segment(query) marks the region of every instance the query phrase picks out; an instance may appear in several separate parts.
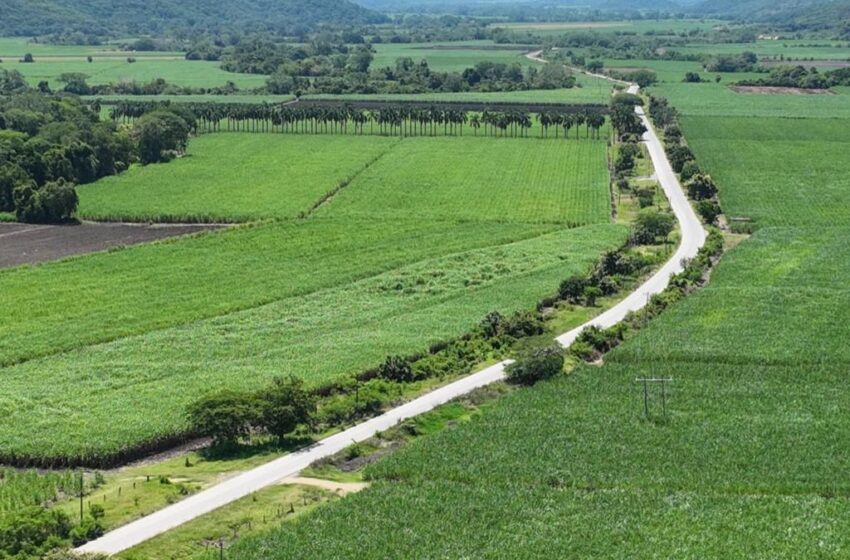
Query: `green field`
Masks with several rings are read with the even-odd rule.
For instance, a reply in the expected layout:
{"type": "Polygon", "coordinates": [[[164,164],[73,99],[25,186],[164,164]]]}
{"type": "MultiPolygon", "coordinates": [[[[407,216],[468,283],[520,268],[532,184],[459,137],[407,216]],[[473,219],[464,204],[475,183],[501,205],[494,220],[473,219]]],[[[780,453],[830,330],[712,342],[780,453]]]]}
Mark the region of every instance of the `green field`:
{"type": "Polygon", "coordinates": [[[489,311],[526,309],[555,291],[561,279],[587,269],[601,253],[624,243],[627,228],[611,224],[605,141],[472,138],[410,138],[221,134],[196,138],[188,157],[168,164],[145,167],[80,189],[84,215],[132,215],[146,220],[172,208],[191,215],[279,219],[267,223],[0,272],[0,289],[8,298],[0,324],[0,361],[6,365],[0,377],[0,409],[14,419],[0,428],[0,453],[35,458],[100,457],[172,436],[185,428],[184,407],[211,387],[255,388],[284,373],[297,374],[312,383],[375,366],[388,354],[409,354],[468,331],[489,311]],[[295,219],[347,177],[352,180],[307,219],[295,219]],[[534,173],[517,173],[521,162],[534,173]]]}
{"type": "Polygon", "coordinates": [[[850,119],[850,93],[845,89],[837,88],[834,94],[817,95],[736,93],[723,84],[707,83],[698,84],[666,83],[650,87],[651,94],[668,98],[671,104],[687,115],[700,116],[755,117],[832,118],[850,119]]]}
{"type": "MultiPolygon", "coordinates": [[[[701,165],[716,179],[727,214],[754,218],[755,234],[730,251],[712,272],[710,284],[671,308],[605,358],[604,366],[581,366],[570,375],[505,397],[473,421],[416,442],[367,469],[374,486],[360,494],[321,509],[298,523],[284,525],[265,536],[247,539],[228,552],[236,559],[342,557],[356,547],[358,558],[415,557],[426,549],[431,557],[538,558],[842,558],[850,548],[850,487],[844,475],[850,464],[843,450],[850,431],[847,384],[848,349],[850,230],[843,197],[850,189],[843,167],[850,137],[846,119],[705,117],[701,85],[681,85],[683,130],[701,165]],[[660,388],[650,394],[651,419],[645,419],[641,377],[672,378],[667,394],[668,416],[662,416],[660,388]]],[[[795,107],[761,95],[745,110],[792,115],[795,107]]],[[[822,114],[831,107],[828,96],[806,96],[804,115],[822,114]]],[[[729,103],[730,115],[742,110],[729,103]]]]}
{"type": "Polygon", "coordinates": [[[19,70],[31,85],[35,85],[44,80],[54,89],[61,89],[64,85],[58,80],[62,73],[81,73],[87,75],[89,85],[129,82],[145,83],[161,78],[174,85],[187,87],[208,88],[223,86],[228,82],[234,82],[239,88],[247,89],[265,86],[266,76],[226,72],[220,68],[218,62],[188,61],[181,56],[173,57],[166,56],[162,58],[150,57],[138,57],[135,63],[130,63],[124,58],[106,57],[96,58],[90,63],[83,58],[67,60],[62,58],[42,59],[36,58],[34,63],[27,64],[16,61],[7,61],[2,65],[7,69],[19,70]]]}
{"type": "Polygon", "coordinates": [[[603,142],[583,139],[571,141],[566,149],[563,142],[551,140],[506,141],[489,138],[458,139],[454,138],[420,138],[401,141],[390,153],[361,174],[329,204],[319,210],[317,216],[342,216],[362,219],[369,216],[385,219],[397,218],[434,220],[447,219],[569,224],[574,226],[598,222],[610,209],[610,197],[607,190],[606,147],[603,142]]]}
{"type": "MultiPolygon", "coordinates": [[[[0,429],[0,450],[36,457],[99,456],[174,434],[185,427],[183,408],[211,387],[256,388],[278,375],[294,373],[313,383],[346,373],[355,373],[379,363],[387,354],[409,354],[431,343],[465,333],[493,308],[508,311],[531,308],[540,298],[555,291],[561,278],[586,270],[602,252],[622,244],[628,232],[622,226],[604,225],[555,232],[523,241],[474,250],[442,251],[443,256],[426,259],[356,282],[279,300],[261,307],[70,352],[4,369],[0,387],[5,396],[1,407],[9,419],[0,429]],[[22,404],[38,402],[36,409],[22,404]]],[[[470,245],[469,233],[445,223],[440,225],[448,237],[453,233],[460,243],[470,245]]],[[[345,262],[362,261],[379,248],[360,245],[345,262]]],[[[310,278],[320,279],[321,273],[314,267],[308,270],[310,278]]],[[[289,269],[292,264],[278,261],[277,268],[289,269]]],[[[114,290],[129,288],[113,283],[114,290]]]]}
{"type": "MultiPolygon", "coordinates": [[[[720,185],[725,209],[730,216],[751,218],[757,225],[790,226],[824,225],[833,226],[850,226],[850,209],[847,204],[850,181],[846,173],[846,156],[850,143],[846,119],[727,118],[686,116],[682,124],[687,138],[703,164],[713,172],[720,185]]],[[[807,100],[814,113],[821,101],[831,101],[829,95],[807,100]]]]}
{"type": "Polygon", "coordinates": [[[183,221],[243,221],[266,218],[292,218],[311,209],[313,203],[345,181],[357,175],[371,162],[388,154],[399,141],[395,138],[332,136],[244,134],[214,134],[192,139],[186,158],[167,164],[136,167],[121,175],[107,178],[79,190],[81,200],[79,214],[82,218],[132,220],[183,221]]]}
{"type": "Polygon", "coordinates": [[[598,222],[610,209],[607,191],[606,146],[603,141],[573,138],[568,142],[532,138],[525,140],[482,138],[392,138],[365,136],[218,134],[195,139],[186,158],[165,165],[141,167],[80,189],[80,217],[108,219],[238,221],[266,218],[292,218],[311,209],[312,204],[343,184],[343,190],[319,210],[318,215],[355,217],[386,216],[413,218],[565,223],[575,225],[598,222]]]}

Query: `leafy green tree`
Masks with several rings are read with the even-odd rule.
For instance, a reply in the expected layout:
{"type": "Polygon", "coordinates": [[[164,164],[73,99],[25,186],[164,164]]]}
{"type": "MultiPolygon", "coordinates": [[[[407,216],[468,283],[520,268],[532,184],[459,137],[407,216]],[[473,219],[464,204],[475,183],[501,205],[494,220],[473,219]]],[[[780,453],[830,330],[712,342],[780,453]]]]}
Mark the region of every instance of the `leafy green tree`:
{"type": "Polygon", "coordinates": [[[261,402],[260,425],[266,431],[282,440],[287,435],[294,431],[299,425],[309,425],[316,411],[316,401],[311,392],[307,390],[302,379],[292,376],[288,378],[276,378],[269,389],[263,392],[260,398],[261,402]]]}
{"type": "Polygon", "coordinates": [[[73,184],[67,182],[62,178],[39,187],[33,182],[18,185],[13,193],[16,216],[19,221],[34,223],[58,223],[70,220],[78,205],[79,199],[73,184]]]}
{"type": "Polygon", "coordinates": [[[706,174],[699,173],[695,175],[687,182],[685,186],[689,196],[695,200],[703,200],[713,198],[717,193],[717,188],[711,177],[706,174]]]}
{"type": "Polygon", "coordinates": [[[181,117],[171,111],[160,109],[146,114],[137,120],[132,133],[138,142],[140,162],[147,164],[167,161],[173,158],[175,154],[183,152],[186,147],[191,129],[189,124],[181,117]]]}
{"type": "Polygon", "coordinates": [[[554,377],[563,371],[564,363],[564,352],[560,347],[552,345],[542,348],[538,348],[527,352],[518,357],[516,361],[506,367],[507,380],[512,383],[524,385],[532,385],[539,381],[554,377]]]}
{"type": "Polygon", "coordinates": [[[603,295],[602,291],[599,287],[595,286],[586,286],[583,291],[583,296],[585,301],[585,305],[589,307],[593,307],[596,305],[597,299],[603,295]]]}
{"type": "Polygon", "coordinates": [[[14,163],[6,163],[0,166],[0,211],[5,212],[9,212],[14,211],[15,206],[13,194],[17,187],[27,184],[30,180],[28,174],[18,165],[14,163]]]}
{"type": "Polygon", "coordinates": [[[254,395],[232,391],[223,391],[216,394],[210,395],[201,399],[190,406],[187,411],[188,422],[192,430],[200,435],[212,438],[215,446],[234,446],[240,439],[249,436],[253,427],[257,425],[260,417],[260,404],[254,395]]]}
{"type": "Polygon", "coordinates": [[[20,508],[13,512],[0,516],[0,557],[14,559],[33,559],[41,557],[49,551],[62,545],[69,536],[72,527],[71,522],[67,514],[58,509],[48,509],[41,507],[20,508]]]}
{"type": "Polygon", "coordinates": [[[655,244],[658,238],[666,238],[672,231],[674,227],[674,217],[668,213],[660,211],[654,208],[647,208],[640,211],[635,221],[634,230],[632,235],[634,242],[642,244],[655,244]]]}
{"type": "Polygon", "coordinates": [[[587,281],[583,276],[574,275],[562,282],[559,288],[559,297],[564,300],[574,303],[578,303],[582,298],[587,281]]]}

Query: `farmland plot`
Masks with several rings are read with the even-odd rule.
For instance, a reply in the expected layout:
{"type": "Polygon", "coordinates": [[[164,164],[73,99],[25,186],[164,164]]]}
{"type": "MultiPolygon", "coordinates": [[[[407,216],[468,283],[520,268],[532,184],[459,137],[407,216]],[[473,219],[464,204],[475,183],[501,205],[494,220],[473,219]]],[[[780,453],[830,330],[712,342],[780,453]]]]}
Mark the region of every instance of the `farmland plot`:
{"type": "Polygon", "coordinates": [[[581,138],[564,141],[530,139],[506,142],[500,139],[482,138],[463,141],[455,138],[419,138],[405,140],[388,155],[360,175],[319,212],[320,216],[364,217],[368,216],[434,220],[445,219],[567,224],[572,226],[604,222],[610,214],[610,196],[607,189],[606,146],[604,142],[581,138]]]}
{"type": "MultiPolygon", "coordinates": [[[[687,138],[702,165],[712,172],[720,187],[724,207],[729,216],[750,218],[758,225],[793,226],[827,225],[832,226],[850,226],[850,207],[847,203],[850,181],[846,173],[850,134],[844,120],[836,119],[723,118],[686,116],[682,123],[687,138]]],[[[820,98],[811,102],[817,104],[820,98]]]]}
{"type": "Polygon", "coordinates": [[[121,175],[107,178],[79,189],[81,202],[79,214],[84,218],[99,219],[174,221],[247,221],[264,218],[291,218],[310,209],[315,202],[392,148],[398,139],[381,137],[301,136],[236,133],[205,135],[192,140],[186,158],[166,164],[136,167],[121,175]]]}
{"type": "Polygon", "coordinates": [[[628,233],[624,227],[607,224],[557,232],[514,243],[468,251],[425,260],[348,285],[285,299],[262,307],[70,352],[4,369],[0,378],[3,407],[9,421],[0,426],[0,453],[39,460],[66,457],[100,458],[176,435],[185,428],[184,407],[212,388],[258,388],[277,375],[296,374],[313,383],[346,373],[355,373],[379,363],[386,355],[410,353],[424,349],[428,344],[465,333],[494,308],[506,312],[533,307],[540,298],[554,292],[561,279],[587,270],[603,251],[622,245],[628,233]]]}
{"type": "Polygon", "coordinates": [[[416,261],[455,252],[506,243],[554,230],[552,226],[470,223],[433,223],[413,221],[344,221],[316,220],[241,228],[189,238],[29,267],[0,271],[0,301],[5,312],[0,317],[0,363],[8,364],[252,307],[369,277],[416,261]]]}

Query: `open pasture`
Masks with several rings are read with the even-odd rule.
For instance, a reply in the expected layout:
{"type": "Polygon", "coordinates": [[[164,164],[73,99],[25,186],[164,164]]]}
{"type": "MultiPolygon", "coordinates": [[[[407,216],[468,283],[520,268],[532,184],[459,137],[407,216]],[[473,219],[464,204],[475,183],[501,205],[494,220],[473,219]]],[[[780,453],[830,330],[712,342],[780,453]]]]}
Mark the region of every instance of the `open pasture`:
{"type": "MultiPolygon", "coordinates": [[[[172,437],[185,428],[184,407],[212,388],[258,388],[277,375],[296,374],[312,383],[375,366],[387,355],[414,353],[433,343],[465,333],[494,308],[506,312],[533,307],[540,298],[555,292],[561,279],[587,270],[603,252],[624,243],[628,231],[623,227],[607,224],[569,230],[561,230],[520,241],[473,249],[449,249],[446,242],[440,255],[334,288],[281,299],[261,307],[69,352],[3,369],[0,379],[0,408],[9,420],[0,427],[0,455],[42,459],[81,457],[91,461],[172,437]]],[[[442,229],[468,247],[470,243],[464,227],[442,223],[442,229]]],[[[360,262],[372,254],[387,251],[371,243],[349,255],[360,262]]],[[[308,278],[319,280],[322,275],[313,264],[308,278]]],[[[350,223],[347,232],[356,235],[350,223]]]]}
{"type": "Polygon", "coordinates": [[[266,218],[292,218],[307,211],[325,195],[358,174],[367,166],[390,151],[399,139],[371,136],[366,137],[251,134],[209,134],[193,139],[185,158],[165,164],[136,167],[121,175],[107,178],[79,189],[80,201],[79,215],[84,218],[147,221],[247,221],[266,218]]]}

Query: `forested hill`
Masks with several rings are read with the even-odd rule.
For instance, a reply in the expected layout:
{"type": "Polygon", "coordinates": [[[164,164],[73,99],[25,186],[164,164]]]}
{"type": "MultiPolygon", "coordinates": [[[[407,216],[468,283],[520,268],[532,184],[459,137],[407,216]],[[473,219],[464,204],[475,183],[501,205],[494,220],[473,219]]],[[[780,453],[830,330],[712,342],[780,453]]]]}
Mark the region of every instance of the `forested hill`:
{"type": "Polygon", "coordinates": [[[850,0],[705,0],[695,6],[694,10],[701,14],[752,21],[812,27],[835,27],[842,24],[847,24],[850,16],[850,0]]]}
{"type": "Polygon", "coordinates": [[[290,32],[324,23],[337,24],[353,24],[383,21],[384,16],[346,0],[1,0],[0,5],[0,36],[21,35],[32,36],[56,33],[81,32],[86,34],[131,36],[141,34],[157,34],[166,31],[193,31],[202,30],[229,31],[255,31],[272,30],[290,32]]]}

